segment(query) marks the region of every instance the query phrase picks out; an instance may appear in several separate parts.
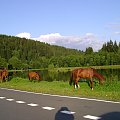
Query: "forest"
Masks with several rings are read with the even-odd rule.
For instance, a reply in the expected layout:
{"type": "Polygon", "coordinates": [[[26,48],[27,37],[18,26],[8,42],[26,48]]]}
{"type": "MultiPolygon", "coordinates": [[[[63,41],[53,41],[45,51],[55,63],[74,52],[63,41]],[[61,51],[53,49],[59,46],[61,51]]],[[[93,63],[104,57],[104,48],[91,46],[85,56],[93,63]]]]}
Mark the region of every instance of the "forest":
{"type": "Polygon", "coordinates": [[[90,66],[94,66],[113,65],[120,65],[120,42],[118,43],[115,41],[109,40],[108,42],[104,43],[102,47],[98,52],[94,52],[92,47],[89,47],[84,51],[79,50],[75,49],[66,48],[61,46],[52,45],[45,43],[29,39],[12,36],[4,35],[0,34],[0,67],[8,67],[8,65],[12,65],[14,69],[23,69],[30,68],[34,69],[45,68],[49,68],[68,67],[73,67],[90,66]]]}

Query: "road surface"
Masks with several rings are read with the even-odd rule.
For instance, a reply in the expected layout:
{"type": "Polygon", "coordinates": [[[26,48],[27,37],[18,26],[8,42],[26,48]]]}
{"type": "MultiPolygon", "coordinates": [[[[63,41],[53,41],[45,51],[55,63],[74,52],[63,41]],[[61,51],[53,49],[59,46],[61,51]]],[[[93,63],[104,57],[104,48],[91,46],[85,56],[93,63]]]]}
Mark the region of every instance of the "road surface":
{"type": "Polygon", "coordinates": [[[53,95],[38,93],[29,92],[25,91],[14,90],[12,89],[0,88],[0,120],[120,120],[120,102],[104,101],[105,100],[90,99],[86,98],[74,97],[65,96],[53,95]]]}

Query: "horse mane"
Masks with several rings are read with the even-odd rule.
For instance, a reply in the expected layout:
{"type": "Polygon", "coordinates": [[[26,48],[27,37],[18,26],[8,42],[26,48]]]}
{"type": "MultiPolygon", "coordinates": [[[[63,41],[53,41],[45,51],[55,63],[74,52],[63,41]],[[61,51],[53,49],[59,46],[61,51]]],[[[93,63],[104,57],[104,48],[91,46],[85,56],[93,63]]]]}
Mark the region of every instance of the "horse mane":
{"type": "Polygon", "coordinates": [[[93,68],[92,67],[93,71],[93,76],[96,77],[100,80],[104,80],[104,76],[99,73],[93,68]]]}
{"type": "Polygon", "coordinates": [[[41,76],[38,72],[37,70],[36,73],[39,77],[39,80],[42,80],[41,76]]]}

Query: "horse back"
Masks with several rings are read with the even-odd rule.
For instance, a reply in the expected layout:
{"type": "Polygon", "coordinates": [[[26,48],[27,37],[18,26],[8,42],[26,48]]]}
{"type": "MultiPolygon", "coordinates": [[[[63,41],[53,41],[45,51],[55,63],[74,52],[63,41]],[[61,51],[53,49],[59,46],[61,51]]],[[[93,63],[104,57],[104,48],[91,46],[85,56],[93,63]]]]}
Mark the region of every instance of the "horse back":
{"type": "Polygon", "coordinates": [[[29,72],[28,74],[29,80],[33,79],[40,80],[40,75],[36,72],[29,72]]]}
{"type": "Polygon", "coordinates": [[[93,69],[89,68],[85,68],[85,69],[80,70],[79,75],[80,77],[85,78],[92,78],[93,76],[93,69]]]}
{"type": "Polygon", "coordinates": [[[91,68],[78,68],[80,69],[75,69],[72,71],[74,78],[79,78],[77,77],[82,78],[92,78],[93,76],[93,69],[91,68]]]}

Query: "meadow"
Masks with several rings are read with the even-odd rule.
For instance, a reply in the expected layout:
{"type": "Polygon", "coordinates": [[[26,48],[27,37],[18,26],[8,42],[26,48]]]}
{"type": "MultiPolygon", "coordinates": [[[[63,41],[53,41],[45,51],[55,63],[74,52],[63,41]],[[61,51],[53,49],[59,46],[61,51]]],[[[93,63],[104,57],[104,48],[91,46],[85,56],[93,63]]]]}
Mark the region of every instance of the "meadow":
{"type": "MultiPolygon", "coordinates": [[[[50,74],[53,80],[51,81],[43,80],[39,82],[33,82],[35,81],[30,82],[26,76],[26,78],[18,76],[14,76],[10,81],[6,82],[0,83],[0,87],[13,89],[17,89],[21,90],[34,92],[41,93],[51,94],[58,95],[70,96],[85,97],[89,98],[102,99],[116,101],[120,101],[120,80],[119,76],[113,75],[112,80],[111,79],[110,75],[109,73],[106,79],[104,84],[100,86],[97,80],[95,80],[94,85],[94,90],[91,90],[89,86],[88,82],[83,81],[79,82],[80,88],[81,89],[74,89],[74,87],[69,85],[69,81],[68,80],[70,76],[68,75],[63,74],[63,76],[68,78],[66,81],[62,80],[61,79],[62,75],[61,77],[62,74],[60,74],[60,79],[61,81],[57,80],[53,77],[53,72],[50,74]]],[[[115,65],[117,66],[92,66],[93,68],[98,69],[120,69],[120,65],[115,65]]],[[[63,72],[70,71],[75,68],[55,68],[51,70],[55,72],[63,72]]],[[[45,79],[49,79],[50,78],[46,75],[44,75],[48,77],[45,79]]],[[[40,69],[34,69],[35,71],[40,69]]],[[[18,70],[19,73],[22,70],[18,70]]],[[[23,70],[21,73],[23,74],[23,70]]],[[[67,78],[63,78],[65,79],[67,78]]],[[[49,69],[48,70],[49,72],[49,69]]]]}

